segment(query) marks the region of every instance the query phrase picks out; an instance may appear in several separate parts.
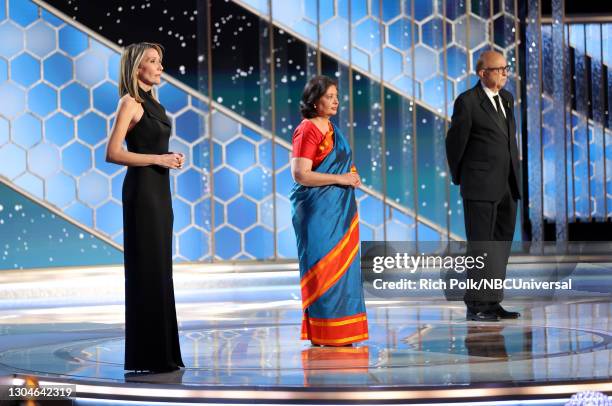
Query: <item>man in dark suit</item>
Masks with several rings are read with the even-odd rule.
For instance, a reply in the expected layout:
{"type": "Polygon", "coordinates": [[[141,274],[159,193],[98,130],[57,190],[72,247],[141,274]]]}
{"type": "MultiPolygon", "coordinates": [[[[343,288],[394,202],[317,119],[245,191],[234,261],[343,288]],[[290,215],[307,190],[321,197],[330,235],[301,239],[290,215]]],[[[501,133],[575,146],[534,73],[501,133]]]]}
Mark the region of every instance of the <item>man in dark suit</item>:
{"type": "MultiPolygon", "coordinates": [[[[459,185],[463,199],[465,224],[469,255],[485,255],[485,268],[468,270],[467,277],[477,283],[483,279],[490,281],[504,279],[516,222],[517,200],[521,197],[520,186],[520,168],[515,133],[516,129],[513,111],[514,100],[511,93],[503,89],[508,79],[508,65],[503,55],[494,51],[484,51],[477,62],[476,71],[480,79],[476,86],[458,96],[455,102],[451,125],[446,138],[446,152],[453,183],[459,185]]],[[[503,298],[503,289],[481,289],[467,288],[464,297],[467,309],[466,320],[497,321],[501,318],[519,318],[519,313],[506,311],[500,304],[503,298]]]]}

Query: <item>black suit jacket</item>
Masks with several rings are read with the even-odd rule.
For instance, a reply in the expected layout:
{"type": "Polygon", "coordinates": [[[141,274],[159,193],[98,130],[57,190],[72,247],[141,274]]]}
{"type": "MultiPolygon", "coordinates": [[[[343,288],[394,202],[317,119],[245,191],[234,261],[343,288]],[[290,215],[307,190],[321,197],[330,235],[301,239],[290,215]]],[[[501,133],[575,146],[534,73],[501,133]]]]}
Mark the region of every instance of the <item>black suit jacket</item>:
{"type": "Polygon", "coordinates": [[[446,153],[453,184],[460,185],[462,198],[472,200],[499,201],[503,196],[509,183],[514,199],[520,198],[520,168],[518,156],[518,149],[515,136],[516,129],[513,111],[514,101],[511,93],[503,89],[499,92],[507,119],[505,124],[499,117],[492,103],[479,82],[476,86],[459,95],[455,102],[451,124],[446,139],[446,153]]]}

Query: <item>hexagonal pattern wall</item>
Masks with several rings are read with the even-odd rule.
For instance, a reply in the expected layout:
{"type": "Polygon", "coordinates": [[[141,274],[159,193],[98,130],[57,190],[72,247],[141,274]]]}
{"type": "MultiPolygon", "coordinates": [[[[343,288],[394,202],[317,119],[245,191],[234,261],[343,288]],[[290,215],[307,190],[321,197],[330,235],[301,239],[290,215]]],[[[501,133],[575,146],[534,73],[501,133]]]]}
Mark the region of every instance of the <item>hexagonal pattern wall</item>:
{"type": "MultiPolygon", "coordinates": [[[[25,190],[60,207],[73,203],[65,211],[120,241],[117,219],[103,220],[117,215],[121,181],[120,170],[104,162],[102,142],[113,116],[116,90],[114,71],[100,69],[100,56],[107,58],[108,69],[118,57],[70,26],[58,24],[49,17],[40,19],[30,8],[14,13],[0,28],[9,40],[3,45],[0,66],[2,96],[10,97],[16,103],[3,106],[2,116],[10,119],[0,153],[12,164],[2,172],[25,190]],[[103,191],[104,177],[111,176],[111,195],[103,191]],[[57,33],[58,41],[50,41],[57,33]]],[[[478,36],[457,28],[464,24],[476,33],[493,30],[491,40],[511,57],[514,37],[512,12],[506,7],[496,11],[473,10],[471,16],[448,0],[446,10],[439,10],[439,2],[415,2],[414,19],[419,28],[414,32],[404,28],[413,21],[403,2],[383,2],[382,13],[373,8],[373,3],[355,0],[351,21],[354,31],[355,66],[376,73],[392,85],[405,55],[401,55],[401,36],[415,38],[415,56],[437,68],[437,74],[417,67],[416,73],[424,103],[440,112],[444,107],[444,100],[437,97],[445,89],[464,89],[467,65],[474,62],[480,48],[472,52],[468,63],[464,47],[479,47],[478,36]],[[386,41],[382,48],[382,63],[376,62],[374,46],[382,41],[386,41]],[[381,36],[379,24],[387,25],[385,36],[381,36]],[[446,40],[446,55],[439,51],[446,40]]],[[[255,258],[273,255],[274,225],[276,230],[278,256],[291,256],[291,229],[288,220],[286,194],[279,192],[291,182],[286,162],[273,166],[278,194],[263,193],[268,187],[256,188],[250,183],[257,179],[270,182],[270,166],[263,161],[265,138],[249,137],[242,133],[247,127],[228,117],[239,129],[237,140],[232,131],[215,134],[213,148],[218,151],[213,177],[230,180],[227,187],[216,188],[214,194],[216,255],[220,258],[255,258]],[[230,250],[222,247],[225,240],[232,242],[230,250]]],[[[209,168],[195,161],[201,160],[208,143],[204,134],[207,119],[219,112],[194,112],[192,96],[165,84],[160,90],[175,121],[175,149],[188,152],[194,163],[173,179],[177,225],[176,255],[178,259],[207,258],[209,251],[194,246],[210,244],[210,202],[196,191],[206,189],[209,168]]],[[[322,25],[348,26],[348,16],[342,12],[341,1],[332,9],[323,7],[318,16],[313,14],[312,3],[301,3],[308,10],[305,18],[300,17],[292,8],[274,1],[275,19],[289,12],[304,36],[312,35],[311,24],[319,18],[322,25]]],[[[597,170],[585,160],[585,148],[595,137],[592,131],[585,133],[574,126],[575,172],[586,173],[592,188],[597,170]]],[[[578,193],[574,202],[577,215],[597,214],[597,204],[590,203],[592,213],[588,213],[589,199],[578,193]]],[[[379,238],[381,220],[371,219],[367,213],[362,224],[363,234],[379,238]]],[[[545,181],[546,202],[554,198],[552,183],[545,181]]],[[[576,190],[586,190],[588,181],[577,180],[576,190]]],[[[381,200],[364,194],[363,207],[369,207],[369,200],[381,200]]],[[[549,145],[545,142],[545,160],[550,162],[549,145]]],[[[387,225],[397,223],[398,215],[387,218],[387,225]]],[[[545,210],[546,216],[555,216],[550,207],[545,210]]],[[[341,55],[346,49],[341,46],[337,50],[341,55]]]]}
{"type": "MultiPolygon", "coordinates": [[[[272,4],[272,17],[274,24],[312,44],[320,43],[321,49],[336,59],[358,71],[384,83],[388,87],[448,117],[452,116],[452,102],[457,95],[476,82],[473,70],[479,54],[486,49],[493,48],[505,54],[511,67],[519,66],[516,56],[518,36],[515,28],[518,22],[512,1],[491,2],[482,0],[476,1],[448,0],[444,2],[431,0],[406,1],[400,0],[336,0],[332,1],[308,0],[274,0],[272,4]],[[442,92],[437,89],[442,82],[442,92]],[[446,103],[444,97],[445,91],[447,95],[446,103]]],[[[259,14],[262,19],[269,19],[268,2],[257,0],[233,0],[237,3],[259,14]]],[[[516,76],[512,73],[510,82],[516,82],[516,76]]],[[[515,83],[510,83],[510,88],[515,88],[515,83]]]]}
{"type": "MultiPolygon", "coordinates": [[[[0,104],[0,174],[14,185],[45,204],[58,209],[71,219],[120,244],[122,240],[121,190],[126,168],[105,162],[105,142],[113,123],[118,100],[117,83],[118,53],[70,25],[27,1],[11,2],[9,16],[0,21],[0,32],[6,40],[0,46],[0,94],[0,98],[14,101],[0,104]]],[[[157,93],[173,124],[170,150],[183,152],[187,156],[185,168],[171,174],[174,215],[174,260],[183,261],[296,258],[296,247],[288,195],[292,185],[289,145],[282,143],[274,143],[269,133],[224,110],[214,103],[211,111],[207,99],[181,89],[177,83],[162,82],[157,93]]],[[[368,216],[370,204],[383,210],[383,199],[360,191],[359,196],[363,235],[381,240],[385,221],[400,235],[409,236],[415,230],[403,210],[391,209],[395,214],[386,219],[368,216]]]]}
{"type": "MultiPolygon", "coordinates": [[[[0,7],[9,9],[8,17],[0,21],[0,30],[3,40],[0,46],[0,70],[5,72],[0,81],[0,97],[13,103],[1,103],[0,120],[2,137],[0,143],[1,175],[33,197],[64,212],[66,216],[121,244],[122,229],[121,190],[125,168],[105,162],[105,143],[114,119],[118,99],[116,70],[119,55],[113,50],[27,1],[0,2],[0,7]]],[[[198,100],[164,82],[159,91],[162,102],[168,106],[174,129],[171,145],[173,150],[184,152],[189,158],[185,168],[171,175],[175,215],[174,259],[181,261],[203,260],[210,257],[210,213],[205,202],[211,198],[208,183],[208,150],[209,138],[206,123],[210,115],[201,108],[202,100],[198,100]]]]}

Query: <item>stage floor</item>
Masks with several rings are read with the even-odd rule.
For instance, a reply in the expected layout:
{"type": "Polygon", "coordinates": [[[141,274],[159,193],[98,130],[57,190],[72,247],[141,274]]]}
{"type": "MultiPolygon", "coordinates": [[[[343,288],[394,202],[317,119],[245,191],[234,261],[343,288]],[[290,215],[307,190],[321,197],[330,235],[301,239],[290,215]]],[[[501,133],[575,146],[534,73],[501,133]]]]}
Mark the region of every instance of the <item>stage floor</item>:
{"type": "MultiPolygon", "coordinates": [[[[597,292],[544,298],[509,298],[503,305],[524,315],[520,319],[491,323],[466,322],[463,303],[434,297],[424,300],[367,298],[370,339],[351,348],[320,348],[299,339],[301,316],[297,273],[293,264],[246,267],[182,265],[175,268],[181,347],[186,369],[172,373],[150,375],[127,373],[123,370],[123,342],[122,270],[118,267],[21,271],[0,275],[0,368],[17,378],[33,376],[42,381],[76,383],[79,396],[102,398],[106,396],[134,399],[175,399],[182,398],[275,401],[307,400],[362,401],[405,399],[471,399],[512,398],[553,395],[567,398],[583,389],[612,392],[612,299],[597,292]],[[152,388],[163,390],[155,396],[152,388]]],[[[608,269],[602,283],[612,284],[612,263],[599,263],[578,265],[608,269]]]]}

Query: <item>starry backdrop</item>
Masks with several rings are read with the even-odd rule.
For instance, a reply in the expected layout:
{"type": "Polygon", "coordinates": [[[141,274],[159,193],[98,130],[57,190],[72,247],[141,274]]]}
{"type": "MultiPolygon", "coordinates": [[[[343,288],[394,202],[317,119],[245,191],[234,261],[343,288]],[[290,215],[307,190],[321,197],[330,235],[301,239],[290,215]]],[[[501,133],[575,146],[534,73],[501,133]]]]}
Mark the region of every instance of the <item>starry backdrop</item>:
{"type": "Polygon", "coordinates": [[[144,41],[162,44],[165,50],[164,67],[166,72],[197,89],[200,84],[206,84],[206,80],[197,77],[206,69],[205,54],[201,38],[205,37],[206,17],[204,3],[193,0],[170,1],[166,0],[144,1],[115,0],[101,1],[63,0],[53,0],[48,3],[118,45],[125,46],[131,43],[144,41]]]}
{"type": "Polygon", "coordinates": [[[123,260],[123,253],[110,245],[21,195],[4,185],[0,183],[0,236],[1,248],[0,265],[5,269],[14,269],[35,268],[43,266],[72,266],[117,264],[123,260]]]}
{"type": "MultiPolygon", "coordinates": [[[[90,2],[74,0],[53,0],[48,3],[118,46],[140,41],[160,42],[165,47],[164,68],[169,75],[213,101],[189,94],[172,83],[162,83],[160,97],[174,123],[172,148],[189,156],[187,168],[173,177],[175,223],[174,260],[295,258],[295,246],[287,197],[292,183],[289,172],[287,143],[300,118],[298,104],[304,82],[319,71],[338,80],[341,106],[335,121],[353,145],[354,159],[365,184],[373,191],[359,194],[362,240],[390,239],[431,241],[464,237],[461,201],[457,188],[448,184],[443,142],[455,95],[476,83],[465,62],[474,63],[481,51],[491,46],[505,53],[512,66],[518,61],[512,1],[473,0],[469,16],[462,0],[447,0],[445,11],[439,1],[415,1],[413,17],[410,1],[321,1],[318,16],[315,2],[300,0],[273,1],[274,28],[270,28],[267,1],[251,0],[187,1],[172,3],[162,0],[90,2]],[[272,130],[283,144],[272,145],[267,134],[272,130]],[[471,36],[467,42],[465,21],[470,18],[471,36]],[[210,188],[210,175],[214,176],[214,190],[210,188]]],[[[0,158],[11,164],[1,167],[0,173],[21,188],[121,245],[120,187],[125,170],[103,162],[104,140],[114,120],[119,54],[27,0],[0,0],[0,34],[8,40],[0,44],[0,94],[17,102],[0,107],[0,158]]],[[[599,155],[597,133],[589,144],[585,125],[577,127],[575,171],[593,179],[591,187],[576,179],[575,213],[589,217],[589,198],[601,209],[601,180],[609,174],[588,173],[588,144],[592,158],[599,155]]],[[[539,214],[553,220],[554,172],[547,169],[556,157],[544,148],[544,210],[539,214]]],[[[121,262],[111,245],[98,241],[85,250],[91,263],[121,262]]],[[[41,255],[33,258],[39,266],[70,264],[71,257],[41,255]]],[[[585,59],[590,66],[597,58],[580,50],[579,35],[571,36],[577,63],[585,59]]],[[[544,71],[550,71],[550,36],[543,27],[544,71]]],[[[550,75],[546,73],[543,92],[544,113],[550,112],[550,75]]],[[[10,239],[12,230],[4,226],[2,246],[25,249],[10,239]]],[[[63,239],[64,246],[82,233],[40,233],[63,239]]],[[[21,262],[5,255],[1,267],[13,268],[21,262]]],[[[598,66],[609,77],[609,57],[606,53],[598,66]]],[[[609,49],[607,25],[600,35],[602,49],[609,49]]],[[[593,117],[593,108],[575,104],[582,115],[593,117]]],[[[7,201],[21,198],[7,187],[2,196],[7,201]]],[[[516,93],[518,65],[508,85],[516,93]]],[[[15,210],[15,204],[3,204],[5,216],[15,210]]],[[[96,238],[84,232],[80,243],[96,238]]],[[[30,241],[47,241],[30,234],[30,241]]],[[[601,217],[607,215],[600,210],[591,214],[601,217]]]]}

